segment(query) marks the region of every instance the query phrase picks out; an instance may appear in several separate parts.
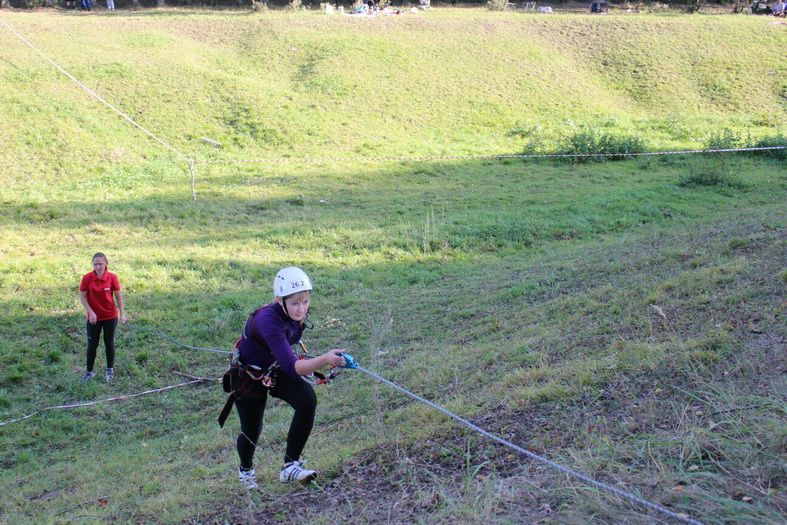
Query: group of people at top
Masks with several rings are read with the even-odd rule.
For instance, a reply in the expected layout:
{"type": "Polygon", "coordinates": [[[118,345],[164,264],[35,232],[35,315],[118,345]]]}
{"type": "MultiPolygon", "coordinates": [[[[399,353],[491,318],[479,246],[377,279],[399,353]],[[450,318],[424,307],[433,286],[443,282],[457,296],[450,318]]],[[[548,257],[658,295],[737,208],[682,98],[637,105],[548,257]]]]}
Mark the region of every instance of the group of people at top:
{"type": "MultiPolygon", "coordinates": [[[[256,489],[257,482],[253,459],[261,432],[268,395],[286,401],[294,411],[287,437],[283,465],[279,475],[279,481],[309,483],[317,477],[317,471],[304,468],[301,455],[314,425],[317,399],[311,384],[302,379],[320,369],[344,366],[343,350],[334,349],[312,359],[299,359],[292,347],[300,343],[304,331],[311,326],[308,321],[312,284],[307,274],[299,268],[289,267],[279,270],[273,281],[273,301],[258,308],[250,314],[236,343],[232,363],[236,373],[230,376],[232,396],[240,421],[240,432],[235,443],[239,458],[238,479],[245,489],[256,489]]],[[[95,377],[94,368],[99,339],[102,333],[106,352],[105,381],[110,382],[115,376],[115,333],[118,323],[127,323],[124,301],[118,276],[108,270],[108,258],[102,253],[96,253],[92,259],[93,270],[82,277],[79,288],[79,299],[85,310],[87,339],[87,369],[81,380],[86,383],[95,377]]]]}
{"type": "Polygon", "coordinates": [[[352,5],[352,12],[358,14],[365,14],[374,13],[380,10],[381,0],[355,0],[352,5]]]}
{"type": "MultiPolygon", "coordinates": [[[[93,6],[93,0],[79,0],[79,9],[87,11],[91,11],[93,6]]],[[[66,9],[76,9],[77,7],[76,0],[65,0],[65,5],[66,9]]],[[[106,0],[106,7],[108,11],[115,11],[114,0],[106,0]]]]}

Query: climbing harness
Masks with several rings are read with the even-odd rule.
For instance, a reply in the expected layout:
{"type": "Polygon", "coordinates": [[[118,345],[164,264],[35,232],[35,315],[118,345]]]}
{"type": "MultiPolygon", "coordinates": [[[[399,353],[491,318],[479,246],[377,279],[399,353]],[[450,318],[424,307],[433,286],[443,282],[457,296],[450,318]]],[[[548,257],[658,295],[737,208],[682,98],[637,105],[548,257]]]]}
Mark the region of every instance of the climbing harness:
{"type": "MultiPolygon", "coordinates": [[[[234,405],[237,400],[247,396],[260,398],[266,395],[266,391],[275,387],[277,374],[280,367],[275,361],[264,373],[261,368],[253,365],[244,365],[240,360],[239,350],[240,338],[233,352],[230,366],[221,379],[224,391],[229,394],[227,400],[218,417],[218,423],[222,428],[234,405]]],[[[340,354],[345,360],[345,365],[334,367],[326,374],[315,371],[307,376],[300,377],[306,382],[319,385],[331,383],[339,374],[342,368],[359,368],[353,356],[345,352],[340,354]]],[[[299,360],[313,358],[308,353],[308,349],[303,342],[299,340],[298,345],[303,352],[296,355],[299,360]]]]}
{"type": "MultiPolygon", "coordinates": [[[[261,398],[267,395],[267,391],[274,388],[276,384],[276,377],[280,367],[275,360],[264,372],[261,367],[243,363],[240,358],[240,346],[243,339],[256,338],[254,332],[254,318],[263,308],[259,308],[249,315],[240,338],[236,340],[229,367],[225,372],[222,378],[223,390],[229,395],[218,417],[218,423],[222,428],[236,401],[245,397],[261,398]],[[249,333],[246,332],[249,325],[251,327],[249,333]]],[[[314,384],[329,384],[338,374],[338,369],[334,368],[326,375],[316,371],[308,377],[301,377],[307,382],[314,384]]],[[[303,351],[296,354],[298,359],[309,358],[308,350],[303,342],[299,340],[298,345],[303,351]]]]}
{"type": "Polygon", "coordinates": [[[238,344],[233,351],[230,366],[223,376],[222,381],[223,390],[229,395],[218,417],[218,425],[222,428],[236,401],[245,397],[261,398],[267,395],[267,391],[273,388],[276,383],[276,377],[279,368],[278,363],[273,362],[264,373],[261,367],[253,365],[245,365],[240,360],[238,344]]]}

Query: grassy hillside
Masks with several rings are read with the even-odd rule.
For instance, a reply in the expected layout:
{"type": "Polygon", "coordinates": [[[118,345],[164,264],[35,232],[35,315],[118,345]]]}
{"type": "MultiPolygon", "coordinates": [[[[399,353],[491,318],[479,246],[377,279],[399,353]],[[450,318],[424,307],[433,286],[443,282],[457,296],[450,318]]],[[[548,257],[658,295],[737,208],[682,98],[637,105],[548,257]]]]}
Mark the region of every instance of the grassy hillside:
{"type": "MultiPolygon", "coordinates": [[[[346,347],[366,366],[523,446],[707,523],[781,523],[787,506],[785,460],[785,174],[783,156],[670,157],[594,164],[473,160],[405,162],[360,161],[359,157],[508,153],[559,150],[566,139],[582,130],[641,138],[651,149],[705,146],[726,133],[728,142],[748,142],[785,133],[786,68],[771,58],[786,43],[784,27],[764,18],[723,16],[540,16],[447,9],[364,21],[323,15],[169,10],[90,15],[2,12],[0,16],[73,74],[181,152],[197,159],[197,200],[191,202],[186,164],[88,96],[0,25],[0,423],[49,405],[101,399],[184,381],[180,373],[217,377],[227,365],[224,356],[185,349],[141,329],[160,330],[187,344],[229,349],[250,310],[269,299],[269,281],[279,266],[300,264],[316,284],[308,344],[316,350],[346,347]],[[122,280],[133,326],[119,331],[116,382],[79,384],[84,364],[84,323],[75,288],[99,249],[122,280]],[[356,160],[313,164],[222,164],[207,160],[352,156],[356,160]],[[201,136],[222,142],[221,150],[202,143],[201,136]]],[[[1,428],[0,520],[10,523],[160,522],[165,523],[455,523],[652,523],[655,518],[499,448],[360,374],[347,371],[332,385],[319,388],[318,422],[306,452],[310,466],[324,472],[319,485],[301,491],[275,482],[290,413],[271,402],[256,462],[262,490],[242,494],[236,479],[235,414],[221,431],[214,422],[225,397],[216,383],[72,411],[51,411],[1,428]]]]}
{"type": "MultiPolygon", "coordinates": [[[[784,126],[787,68],[773,56],[785,44],[784,28],[761,17],[543,16],[439,9],[428,14],[361,20],[315,14],[285,14],[144,12],[90,17],[25,13],[6,17],[67,69],[179,149],[192,155],[255,156],[446,154],[520,152],[525,138],[537,139],[548,148],[583,125],[616,133],[642,135],[654,148],[699,146],[712,131],[726,127],[758,136],[784,126]],[[203,135],[223,142],[225,149],[217,153],[198,141],[203,135]]],[[[7,32],[3,31],[2,91],[4,152],[41,148],[61,160],[58,166],[27,159],[39,172],[60,174],[88,163],[139,158],[144,138],[91,100],[7,32]],[[48,126],[30,126],[31,118],[48,126]]]]}

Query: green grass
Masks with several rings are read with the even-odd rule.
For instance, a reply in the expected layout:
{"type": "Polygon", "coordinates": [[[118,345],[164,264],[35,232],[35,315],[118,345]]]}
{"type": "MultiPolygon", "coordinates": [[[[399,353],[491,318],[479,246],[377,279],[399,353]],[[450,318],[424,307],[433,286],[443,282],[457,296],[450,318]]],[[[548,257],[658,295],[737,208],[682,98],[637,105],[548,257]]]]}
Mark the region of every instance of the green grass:
{"type": "MultiPolygon", "coordinates": [[[[169,9],[86,17],[73,14],[4,12],[0,15],[80,79],[197,163],[195,201],[191,200],[187,165],[86,95],[7,31],[0,31],[0,306],[0,422],[52,404],[92,400],[184,381],[177,371],[218,377],[226,365],[225,357],[182,349],[149,333],[120,330],[116,382],[79,384],[84,358],[84,323],[75,288],[94,251],[106,252],[124,287],[131,321],[193,345],[230,348],[250,310],[270,298],[270,280],[279,267],[295,263],[307,269],[316,286],[308,345],[317,350],[346,347],[362,364],[508,439],[708,523],[779,523],[785,511],[784,354],[785,169],[783,159],[741,156],[653,158],[594,164],[506,161],[373,162],[357,157],[516,153],[528,148],[550,152],[578,133],[640,138],[651,148],[692,148],[734,136],[751,143],[785,134],[785,66],[771,60],[773,49],[784,48],[784,29],[759,16],[542,16],[455,9],[368,21],[318,15],[169,9]],[[222,164],[208,159],[356,157],[354,161],[312,164],[222,164]],[[201,143],[201,136],[220,141],[221,150],[201,143]]],[[[348,370],[319,393],[318,423],[306,451],[310,465],[324,472],[320,486],[298,494],[299,508],[288,515],[294,491],[275,482],[290,412],[271,402],[257,462],[262,492],[240,496],[234,472],[236,417],[221,431],[215,423],[224,395],[216,384],[65,412],[49,412],[1,428],[0,520],[11,523],[337,521],[437,523],[457,522],[651,523],[633,508],[514,456],[362,375],[348,370]]]]}

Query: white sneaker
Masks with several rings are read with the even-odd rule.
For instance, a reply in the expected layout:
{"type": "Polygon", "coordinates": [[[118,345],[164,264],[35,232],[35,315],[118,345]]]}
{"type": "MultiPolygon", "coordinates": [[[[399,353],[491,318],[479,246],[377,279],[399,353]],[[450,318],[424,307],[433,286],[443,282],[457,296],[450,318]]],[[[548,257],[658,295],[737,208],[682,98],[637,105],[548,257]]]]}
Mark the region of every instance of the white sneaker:
{"type": "Polygon", "coordinates": [[[317,477],[317,471],[302,468],[302,463],[297,461],[283,465],[285,466],[280,473],[280,482],[285,483],[293,481],[297,481],[303,484],[307,484],[317,477]]]}
{"type": "Polygon", "coordinates": [[[239,468],[239,479],[242,485],[247,489],[256,489],[258,486],[256,479],[256,474],[254,469],[249,470],[245,471],[239,468]]]}

